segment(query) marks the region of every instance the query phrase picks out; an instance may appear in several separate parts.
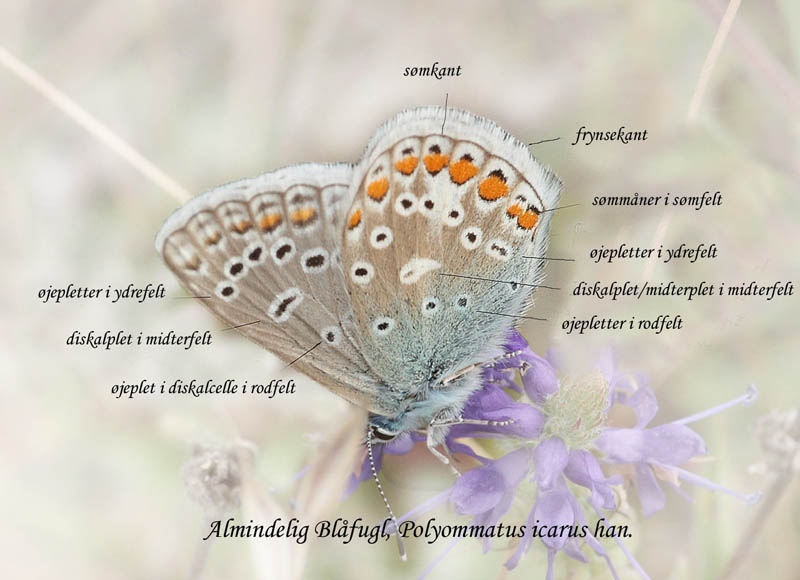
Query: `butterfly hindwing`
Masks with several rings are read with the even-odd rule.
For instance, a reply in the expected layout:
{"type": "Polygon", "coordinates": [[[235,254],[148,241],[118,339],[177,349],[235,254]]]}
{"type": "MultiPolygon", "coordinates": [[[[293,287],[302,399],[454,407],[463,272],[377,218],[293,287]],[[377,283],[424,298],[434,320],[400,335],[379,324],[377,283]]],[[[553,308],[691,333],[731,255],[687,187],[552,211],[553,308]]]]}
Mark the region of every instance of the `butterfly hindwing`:
{"type": "Polygon", "coordinates": [[[403,112],[377,131],[352,177],[353,200],[345,221],[343,248],[344,266],[366,358],[379,377],[412,393],[421,392],[453,372],[485,359],[499,347],[509,327],[528,305],[534,285],[541,279],[542,261],[525,256],[544,256],[551,212],[558,199],[560,183],[549,170],[536,161],[525,146],[491,122],[462,111],[449,110],[434,107],[403,112]]]}
{"type": "Polygon", "coordinates": [[[348,189],[353,168],[346,164],[303,164],[223,186],[193,199],[167,219],[157,238],[156,245],[170,268],[192,294],[229,325],[289,363],[311,348],[293,366],[357,405],[378,411],[373,375],[362,353],[361,341],[341,265],[341,232],[346,208],[351,204],[348,189]]]}

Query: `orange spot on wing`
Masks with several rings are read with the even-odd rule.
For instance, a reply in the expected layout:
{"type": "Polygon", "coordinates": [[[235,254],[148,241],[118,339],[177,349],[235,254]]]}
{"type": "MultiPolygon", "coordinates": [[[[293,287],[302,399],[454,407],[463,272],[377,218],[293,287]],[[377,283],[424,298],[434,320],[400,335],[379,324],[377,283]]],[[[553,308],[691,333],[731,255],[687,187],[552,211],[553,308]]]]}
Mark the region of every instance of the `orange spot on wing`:
{"type": "Polygon", "coordinates": [[[300,209],[296,210],[292,213],[291,218],[292,222],[296,225],[304,225],[312,221],[316,216],[316,209],[313,207],[305,207],[300,209]]]}
{"type": "Polygon", "coordinates": [[[384,198],[388,191],[389,187],[389,181],[387,177],[371,182],[367,188],[367,195],[372,199],[379,202],[384,198]]]}
{"type": "Polygon", "coordinates": [[[222,236],[223,235],[219,232],[215,232],[215,233],[208,237],[205,242],[207,246],[210,246],[215,245],[221,240],[222,236]]]}
{"type": "Polygon", "coordinates": [[[498,176],[490,175],[479,184],[479,194],[481,198],[487,201],[494,201],[503,197],[507,196],[509,192],[509,188],[505,181],[498,176]]]}
{"type": "Polygon", "coordinates": [[[436,176],[449,162],[449,158],[447,155],[443,155],[439,153],[428,154],[424,159],[424,163],[429,173],[436,176]]]}
{"type": "Polygon", "coordinates": [[[192,270],[192,271],[196,271],[200,268],[201,264],[201,262],[200,258],[196,255],[194,255],[192,259],[186,263],[186,268],[192,270]]]}
{"type": "Polygon", "coordinates": [[[518,225],[524,229],[529,230],[535,227],[539,219],[539,215],[534,212],[526,211],[518,217],[518,225]]]}
{"type": "Polygon", "coordinates": [[[508,208],[507,213],[509,216],[514,217],[520,216],[524,212],[524,208],[519,204],[515,204],[508,208]]]}
{"type": "Polygon", "coordinates": [[[248,220],[243,220],[237,224],[235,224],[231,227],[232,231],[235,231],[236,233],[243,234],[250,230],[254,224],[248,220]]]}
{"type": "Polygon", "coordinates": [[[267,232],[273,231],[275,229],[282,223],[283,219],[281,213],[272,213],[263,216],[259,222],[259,226],[262,231],[267,232]]]}
{"type": "Polygon", "coordinates": [[[407,156],[400,160],[396,162],[395,166],[399,172],[405,175],[409,175],[416,169],[419,160],[418,157],[411,155],[413,156],[407,156]]]}
{"type": "Polygon", "coordinates": [[[471,162],[464,159],[458,161],[450,166],[450,172],[451,180],[457,184],[460,185],[473,178],[478,172],[478,167],[471,162]]]}
{"type": "Polygon", "coordinates": [[[362,209],[356,209],[351,216],[348,223],[348,228],[351,230],[356,228],[360,224],[362,217],[362,209]]]}

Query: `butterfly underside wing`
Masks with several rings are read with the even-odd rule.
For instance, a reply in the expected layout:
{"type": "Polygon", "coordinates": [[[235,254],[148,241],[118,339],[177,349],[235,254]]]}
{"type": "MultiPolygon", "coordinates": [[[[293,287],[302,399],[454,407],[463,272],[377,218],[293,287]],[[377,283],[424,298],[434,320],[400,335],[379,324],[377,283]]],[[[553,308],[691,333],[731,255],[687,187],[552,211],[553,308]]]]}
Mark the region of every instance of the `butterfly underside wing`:
{"type": "Polygon", "coordinates": [[[548,225],[561,188],[558,179],[532,156],[524,145],[491,122],[466,112],[447,109],[433,107],[403,112],[377,131],[353,174],[353,200],[344,223],[343,263],[364,355],[380,381],[392,386],[380,392],[381,406],[403,412],[411,398],[424,401],[434,396],[441,380],[474,363],[485,361],[497,354],[509,328],[530,304],[531,293],[543,277],[543,261],[529,257],[546,254],[548,225]]]}
{"type": "Polygon", "coordinates": [[[528,257],[545,255],[549,223],[561,186],[557,178],[531,155],[526,147],[490,121],[460,110],[431,107],[402,112],[376,132],[356,167],[345,164],[302,164],[226,185],[196,197],[168,218],[157,237],[156,246],[186,289],[225,322],[288,362],[304,354],[293,366],[351,402],[372,412],[372,424],[392,433],[425,428],[438,417],[456,418],[470,393],[480,386],[478,369],[443,384],[452,374],[498,354],[509,329],[530,303],[531,293],[543,276],[543,261],[528,257]]]}
{"type": "Polygon", "coordinates": [[[156,239],[156,247],[184,287],[227,324],[288,362],[311,350],[292,365],[356,405],[378,412],[374,375],[362,353],[362,347],[341,264],[340,242],[344,216],[350,201],[349,195],[352,167],[347,164],[303,164],[222,186],[193,199],[167,219],[156,239]]]}

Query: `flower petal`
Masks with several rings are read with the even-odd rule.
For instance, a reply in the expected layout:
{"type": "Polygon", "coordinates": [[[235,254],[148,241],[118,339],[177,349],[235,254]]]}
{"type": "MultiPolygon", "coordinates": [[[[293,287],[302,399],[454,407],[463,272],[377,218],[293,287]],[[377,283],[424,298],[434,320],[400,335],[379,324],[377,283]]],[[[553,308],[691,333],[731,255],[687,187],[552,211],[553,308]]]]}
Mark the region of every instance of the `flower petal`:
{"type": "Polygon", "coordinates": [[[591,493],[590,501],[595,508],[616,509],[616,495],[609,484],[616,482],[606,478],[596,458],[586,450],[573,450],[570,454],[564,473],[571,481],[589,489],[591,493]]]}
{"type": "MultiPolygon", "coordinates": [[[[632,394],[628,396],[623,403],[633,409],[637,417],[637,423],[636,427],[641,429],[647,426],[657,413],[658,409],[658,403],[656,398],[651,389],[640,384],[632,394]]],[[[636,381],[632,376],[626,376],[621,380],[617,379],[616,383],[628,381],[636,381]]],[[[615,383],[615,391],[617,387],[615,383]]]]}
{"type": "Polygon", "coordinates": [[[688,427],[678,424],[666,424],[644,430],[644,442],[646,459],[653,459],[661,463],[672,465],[679,465],[698,455],[706,454],[707,450],[705,443],[701,436],[688,427]]]}
{"type": "Polygon", "coordinates": [[[657,480],[650,466],[640,463],[636,465],[636,487],[645,517],[652,515],[665,507],[666,497],[664,492],[657,480]]]}
{"type": "Polygon", "coordinates": [[[570,495],[568,491],[553,491],[541,494],[537,500],[534,509],[534,518],[540,522],[541,535],[542,542],[550,548],[561,549],[568,538],[567,534],[560,533],[560,525],[571,526],[576,519],[568,496],[570,495]]]}
{"type": "Polygon", "coordinates": [[[474,515],[489,511],[498,503],[505,493],[507,485],[503,477],[500,473],[489,466],[476,468],[471,470],[460,477],[454,486],[450,499],[458,513],[474,515]]]}
{"type": "Polygon", "coordinates": [[[506,492],[513,491],[529,470],[529,449],[521,448],[504,456],[498,460],[492,462],[485,466],[475,468],[460,476],[453,488],[451,500],[455,508],[459,513],[472,515],[484,513],[496,507],[501,501],[506,492]]]}
{"type": "Polygon", "coordinates": [[[559,385],[554,369],[550,363],[535,353],[531,351],[529,355],[524,357],[524,361],[528,366],[522,373],[523,384],[527,395],[534,402],[540,404],[550,395],[554,394],[558,391],[559,385]]]}
{"type": "Polygon", "coordinates": [[[552,489],[558,481],[568,461],[568,451],[564,442],[559,437],[552,437],[542,442],[534,449],[533,456],[536,480],[539,484],[541,490],[552,489]]]}

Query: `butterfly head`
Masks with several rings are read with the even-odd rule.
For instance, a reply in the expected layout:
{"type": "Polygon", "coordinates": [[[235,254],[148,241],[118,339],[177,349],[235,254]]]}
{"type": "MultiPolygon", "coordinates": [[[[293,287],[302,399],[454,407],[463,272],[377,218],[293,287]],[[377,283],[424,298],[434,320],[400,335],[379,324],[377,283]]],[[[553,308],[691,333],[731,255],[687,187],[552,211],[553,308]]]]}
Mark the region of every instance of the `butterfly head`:
{"type": "Polygon", "coordinates": [[[388,443],[392,441],[401,434],[401,431],[396,431],[372,422],[367,427],[371,435],[372,440],[379,443],[388,443]]]}

